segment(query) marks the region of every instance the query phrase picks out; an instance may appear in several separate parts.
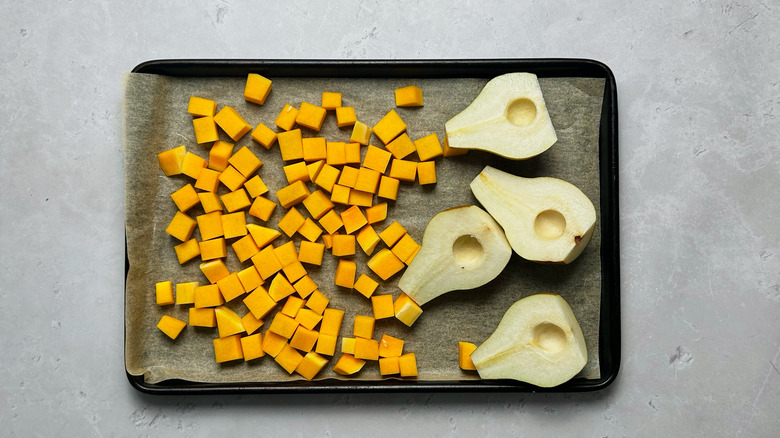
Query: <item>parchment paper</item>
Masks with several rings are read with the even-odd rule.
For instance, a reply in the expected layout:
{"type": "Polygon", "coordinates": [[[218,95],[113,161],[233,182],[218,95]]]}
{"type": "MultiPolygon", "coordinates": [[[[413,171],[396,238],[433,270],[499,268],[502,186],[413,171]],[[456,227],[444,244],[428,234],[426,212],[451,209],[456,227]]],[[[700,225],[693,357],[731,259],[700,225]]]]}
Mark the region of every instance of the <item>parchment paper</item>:
{"type": "MultiPolygon", "coordinates": [[[[175,78],[134,73],[124,76],[124,135],[127,249],[130,266],[126,284],[126,368],[131,375],[142,375],[149,384],[175,378],[198,382],[274,382],[303,379],[296,374],[290,376],[269,356],[247,362],[215,363],[212,342],[217,329],[186,327],[177,340],[171,340],[155,327],[163,313],[187,321],[189,306],[157,306],[154,285],[160,281],[208,283],[198,267],[199,257],[179,266],[173,247],[179,242],[164,231],[177,209],[169,195],[192,180],[182,175],[167,178],[158,166],[156,153],[184,144],[189,151],[208,159],[209,145],[196,145],[187,103],[191,95],[214,99],[220,107],[231,105],[254,127],[259,121],[276,130],[273,123],[285,102],[298,107],[302,101],[319,104],[322,90],[342,92],[344,106],[355,106],[358,120],[372,126],[391,109],[395,109],[408,126],[407,132],[413,140],[434,132],[443,140],[444,122],[467,106],[485,85],[485,79],[350,79],[273,77],[273,90],[263,106],[243,101],[244,78],[175,78]],[[393,89],[412,84],[422,87],[426,106],[419,108],[395,108],[393,89]]],[[[598,345],[601,286],[600,251],[600,219],[589,246],[571,265],[543,265],[526,261],[514,254],[500,277],[478,289],[448,293],[423,306],[424,312],[411,329],[393,318],[376,321],[375,339],[386,333],[405,340],[404,351],[416,353],[420,381],[479,379],[476,373],[459,370],[457,341],[469,341],[479,345],[493,332],[506,309],[521,297],[542,292],[559,293],[570,304],[582,328],[590,358],[580,377],[599,378],[598,345]]],[[[487,164],[521,176],[554,176],[578,185],[599,210],[598,131],[604,84],[603,78],[544,78],[539,80],[559,142],[538,157],[524,161],[511,161],[475,150],[463,156],[436,159],[437,184],[430,186],[402,182],[397,202],[389,202],[388,220],[374,225],[378,232],[397,219],[419,244],[429,218],[443,209],[464,204],[477,204],[468,184],[487,164]]],[[[326,251],[322,267],[305,266],[333,307],[346,310],[340,336],[351,336],[355,314],[372,315],[370,301],[354,291],[334,286],[336,259],[326,251]]],[[[258,173],[271,190],[267,196],[276,201],[275,191],[286,185],[277,144],[268,151],[246,135],[236,143],[235,151],[246,144],[264,163],[258,173]]],[[[352,129],[337,129],[334,111],[329,111],[320,133],[303,128],[303,136],[323,136],[332,141],[347,141],[352,129]]],[[[369,361],[359,374],[348,379],[381,380],[377,362],[369,361]]],[[[376,294],[401,294],[396,285],[400,274],[381,284],[376,294]]],[[[336,354],[316,379],[345,378],[331,371],[341,345],[340,338],[336,354]]],[[[358,247],[355,258],[359,272],[378,279],[364,264],[368,259],[358,247]]],[[[232,272],[250,265],[239,263],[229,247],[228,266],[232,272]]],[[[248,312],[240,297],[227,304],[241,316],[248,312]]],[[[285,211],[278,206],[267,225],[274,227],[285,211]]],[[[199,205],[188,212],[193,217],[203,212],[199,205]]],[[[247,214],[248,223],[267,224],[247,214]]],[[[264,333],[276,310],[265,318],[264,333]]],[[[381,142],[374,136],[370,143],[381,147],[381,142]]],[[[286,242],[286,235],[273,244],[286,242]]],[[[220,138],[232,142],[223,132],[220,138]]],[[[300,236],[292,238],[299,246],[300,236]]]]}

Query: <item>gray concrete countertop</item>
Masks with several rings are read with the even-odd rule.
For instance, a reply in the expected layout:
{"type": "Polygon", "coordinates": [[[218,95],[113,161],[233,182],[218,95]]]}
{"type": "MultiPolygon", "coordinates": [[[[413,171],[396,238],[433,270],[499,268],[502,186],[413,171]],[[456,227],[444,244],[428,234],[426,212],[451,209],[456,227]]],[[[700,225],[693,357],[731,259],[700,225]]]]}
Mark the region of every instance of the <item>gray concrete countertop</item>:
{"type": "Polygon", "coordinates": [[[0,90],[3,150],[0,159],[0,365],[0,436],[200,436],[279,433],[283,436],[415,435],[438,436],[780,436],[780,258],[778,133],[780,129],[780,4],[771,0],[741,3],[724,0],[628,2],[606,0],[578,2],[436,2],[434,7],[408,1],[263,2],[255,7],[228,1],[199,1],[187,7],[140,1],[116,2],[86,1],[6,2],[0,9],[0,90]],[[617,77],[620,125],[620,194],[623,356],[619,378],[605,391],[583,394],[394,394],[161,397],[143,395],[129,386],[123,371],[124,182],[121,137],[120,77],[142,61],[163,58],[370,59],[521,58],[533,57],[592,58],[606,63],[617,77]]]}

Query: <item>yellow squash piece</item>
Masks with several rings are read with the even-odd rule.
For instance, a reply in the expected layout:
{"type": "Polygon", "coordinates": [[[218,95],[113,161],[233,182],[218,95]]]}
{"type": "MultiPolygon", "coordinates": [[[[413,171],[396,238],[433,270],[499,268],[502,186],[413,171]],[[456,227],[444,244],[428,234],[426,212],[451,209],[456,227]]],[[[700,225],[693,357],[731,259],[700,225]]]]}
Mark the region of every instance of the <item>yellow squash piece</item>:
{"type": "Polygon", "coordinates": [[[365,296],[366,298],[370,298],[377,288],[379,283],[372,279],[366,274],[361,274],[357,281],[354,284],[354,289],[358,292],[365,296]]]}
{"type": "Polygon", "coordinates": [[[402,88],[395,89],[395,100],[396,106],[403,107],[419,107],[424,105],[422,89],[414,85],[410,85],[402,88]]]}
{"type": "Polygon", "coordinates": [[[365,361],[357,358],[350,354],[342,353],[338,360],[334,366],[333,370],[337,373],[343,375],[352,375],[358,372],[362,369],[365,364],[365,361]]]}
{"type": "Polygon", "coordinates": [[[215,117],[209,116],[192,119],[193,128],[197,144],[201,144],[218,141],[218,136],[217,125],[215,121],[215,117]]]}
{"type": "Polygon", "coordinates": [[[381,295],[372,295],[371,300],[374,318],[379,319],[391,318],[395,316],[393,302],[393,298],[391,294],[385,294],[381,295]]]}
{"type": "Polygon", "coordinates": [[[215,101],[208,99],[195,96],[190,96],[187,112],[192,115],[196,117],[212,116],[215,114],[217,105],[215,101]]]}
{"type": "Polygon", "coordinates": [[[175,246],[174,247],[175,252],[180,265],[200,255],[200,247],[197,239],[193,238],[175,246]]]}
{"type": "Polygon", "coordinates": [[[214,308],[203,308],[191,307],[189,310],[189,319],[188,321],[189,325],[199,327],[216,327],[216,320],[214,308]]]}
{"type": "Polygon", "coordinates": [[[304,357],[298,366],[295,371],[308,380],[312,380],[325,366],[327,364],[328,360],[324,358],[315,352],[309,351],[304,357]]]}
{"type": "Polygon", "coordinates": [[[166,305],[175,304],[173,286],[171,281],[164,281],[162,282],[156,282],[155,287],[156,303],[161,306],[166,305]]]}
{"type": "Polygon", "coordinates": [[[396,338],[386,334],[383,334],[379,342],[379,357],[398,357],[402,355],[404,343],[404,340],[396,338]]]}
{"type": "Polygon", "coordinates": [[[326,109],[307,102],[302,102],[295,119],[296,123],[300,125],[314,130],[319,132],[326,115],[326,109]]]}
{"type": "Polygon", "coordinates": [[[244,333],[245,331],[241,321],[241,317],[228,307],[224,306],[215,307],[215,314],[219,336],[220,338],[224,338],[228,336],[244,333]]]}
{"type": "Polygon", "coordinates": [[[277,363],[290,374],[292,374],[300,364],[303,360],[303,356],[295,349],[288,344],[284,346],[280,352],[274,358],[277,363]]]}
{"type": "Polygon", "coordinates": [[[382,279],[386,280],[402,270],[405,266],[403,262],[396,257],[389,249],[384,248],[370,258],[367,263],[368,267],[382,279]]]}
{"type": "Polygon", "coordinates": [[[186,322],[170,316],[168,315],[163,315],[157,325],[158,330],[159,329],[169,337],[172,339],[176,339],[187,324],[186,322]]]}
{"type": "Polygon", "coordinates": [[[245,100],[262,106],[270,93],[272,85],[272,81],[259,74],[253,73],[248,73],[247,78],[243,95],[244,95],[245,100]]]}
{"type": "Polygon", "coordinates": [[[474,343],[462,342],[458,342],[458,363],[460,368],[464,370],[477,370],[473,362],[470,357],[471,354],[477,347],[474,343]]]}
{"type": "Polygon", "coordinates": [[[165,231],[172,236],[183,242],[189,240],[197,224],[195,220],[180,211],[177,211],[165,231]]]}
{"type": "Polygon", "coordinates": [[[390,110],[379,122],[373,126],[373,133],[385,144],[387,144],[399,135],[406,130],[406,125],[400,117],[394,110],[390,110]]]}
{"type": "Polygon", "coordinates": [[[262,337],[261,333],[256,333],[256,334],[245,336],[240,339],[244,358],[245,362],[251,360],[265,356],[265,353],[262,347],[262,337]]]}
{"type": "Polygon", "coordinates": [[[241,335],[234,335],[223,338],[217,338],[213,340],[213,342],[215,357],[217,363],[222,363],[230,361],[243,359],[243,351],[241,341],[241,335]]]}
{"type": "Polygon", "coordinates": [[[235,109],[229,106],[225,106],[214,116],[214,120],[216,123],[232,140],[237,141],[253,128],[238,114],[235,109]]]}
{"type": "Polygon", "coordinates": [[[409,296],[403,293],[395,300],[394,305],[395,317],[406,325],[410,327],[423,312],[420,306],[415,303],[409,296]]]}
{"type": "Polygon", "coordinates": [[[261,286],[259,286],[244,299],[243,302],[256,319],[263,319],[277,304],[270,296],[266,290],[261,286]]]}
{"type": "Polygon", "coordinates": [[[418,377],[418,372],[415,354],[413,353],[408,353],[399,357],[399,361],[400,375],[403,377],[418,377]]]}

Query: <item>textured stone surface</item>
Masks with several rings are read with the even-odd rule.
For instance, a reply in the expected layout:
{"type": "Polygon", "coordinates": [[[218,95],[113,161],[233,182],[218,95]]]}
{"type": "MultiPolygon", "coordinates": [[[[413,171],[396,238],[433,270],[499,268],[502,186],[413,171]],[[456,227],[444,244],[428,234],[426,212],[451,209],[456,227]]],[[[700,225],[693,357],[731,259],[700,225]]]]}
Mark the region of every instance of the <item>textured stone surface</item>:
{"type": "Polygon", "coordinates": [[[34,8],[29,2],[8,2],[0,8],[0,119],[4,147],[0,159],[0,350],[0,426],[4,436],[113,436],[166,435],[207,436],[219,425],[225,432],[342,436],[361,430],[437,436],[554,435],[601,436],[777,436],[780,430],[777,408],[780,403],[780,250],[777,134],[780,130],[780,57],[779,6],[774,1],[605,2],[435,2],[435,8],[408,1],[263,2],[257,7],[223,1],[200,2],[188,8],[150,2],[51,1],[34,8]],[[619,90],[623,349],[621,373],[614,385],[600,393],[557,395],[509,394],[477,395],[454,394],[174,397],[159,398],[139,394],[128,385],[123,372],[123,185],[119,76],[144,60],[160,58],[377,58],[575,57],[600,59],[614,70],[619,90]]]}

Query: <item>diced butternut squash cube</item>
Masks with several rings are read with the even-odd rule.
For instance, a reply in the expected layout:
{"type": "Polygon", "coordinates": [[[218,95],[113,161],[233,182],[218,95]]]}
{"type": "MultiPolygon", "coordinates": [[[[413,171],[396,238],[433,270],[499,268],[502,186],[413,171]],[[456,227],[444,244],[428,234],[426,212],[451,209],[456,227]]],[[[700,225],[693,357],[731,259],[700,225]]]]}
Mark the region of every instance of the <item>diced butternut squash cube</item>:
{"type": "Polygon", "coordinates": [[[195,188],[206,191],[211,192],[216,192],[219,186],[220,181],[219,179],[221,172],[206,168],[201,171],[194,185],[195,188]]]}
{"type": "Polygon", "coordinates": [[[197,239],[193,238],[175,246],[174,247],[175,252],[180,265],[200,255],[200,247],[197,239]]]}
{"type": "Polygon", "coordinates": [[[251,335],[259,329],[264,324],[263,320],[255,318],[255,317],[251,312],[247,312],[241,319],[241,323],[245,330],[248,335],[251,335]]]}
{"type": "Polygon", "coordinates": [[[298,254],[293,241],[287,241],[287,242],[275,248],[274,252],[282,267],[284,267],[290,264],[298,261],[298,254]]]}
{"type": "Polygon", "coordinates": [[[171,281],[164,281],[162,282],[156,282],[155,287],[156,303],[161,306],[166,305],[174,304],[175,300],[174,295],[173,285],[171,281]]]}
{"type": "Polygon", "coordinates": [[[304,200],[310,193],[306,184],[302,181],[297,181],[281,189],[276,191],[276,195],[281,206],[286,209],[304,200]]]}
{"type": "Polygon", "coordinates": [[[283,132],[277,133],[277,139],[283,161],[287,161],[298,160],[303,158],[302,138],[301,129],[294,129],[283,132]]]}
{"type": "Polygon", "coordinates": [[[361,274],[357,281],[356,281],[354,285],[354,289],[363,295],[367,298],[371,297],[376,290],[379,284],[374,280],[365,274],[361,274]]]}
{"type": "Polygon", "coordinates": [[[318,337],[317,344],[315,348],[315,352],[322,355],[332,356],[335,354],[337,343],[338,337],[333,335],[324,334],[320,332],[318,337]]]}
{"type": "Polygon", "coordinates": [[[422,313],[423,312],[419,305],[412,300],[409,296],[403,293],[395,300],[394,305],[395,317],[408,326],[411,326],[422,313]]]}
{"type": "Polygon", "coordinates": [[[373,203],[373,192],[365,192],[360,190],[352,189],[350,192],[349,200],[348,204],[363,207],[370,207],[373,203]]]}
{"type": "Polygon", "coordinates": [[[317,240],[323,231],[312,219],[307,217],[304,222],[298,230],[298,233],[306,239],[313,242],[317,240]]]}
{"type": "Polygon", "coordinates": [[[196,281],[192,282],[180,283],[176,284],[175,291],[176,296],[175,299],[177,305],[181,305],[194,304],[194,289],[200,284],[196,281]]]}
{"type": "Polygon", "coordinates": [[[221,218],[222,214],[219,210],[211,213],[207,213],[196,217],[197,223],[202,240],[208,240],[223,236],[224,232],[222,226],[222,220],[221,218]]]}
{"type": "Polygon", "coordinates": [[[309,296],[306,302],[306,307],[310,309],[318,314],[322,315],[328,305],[330,301],[323,293],[318,290],[314,290],[309,296]]]}
{"type": "Polygon", "coordinates": [[[177,211],[165,231],[170,235],[183,242],[189,240],[197,224],[196,220],[193,219],[180,211],[177,211]]]}
{"type": "Polygon", "coordinates": [[[207,278],[211,284],[214,284],[221,279],[230,275],[230,272],[222,259],[217,259],[204,262],[199,265],[200,269],[207,278]]]}
{"type": "Polygon", "coordinates": [[[197,144],[202,144],[217,141],[219,136],[217,129],[217,125],[214,117],[210,116],[195,118],[192,120],[193,128],[197,144]]]}
{"type": "Polygon", "coordinates": [[[304,299],[310,296],[313,292],[317,290],[317,285],[312,278],[305,274],[293,284],[293,286],[299,296],[304,299]]]}
{"type": "Polygon", "coordinates": [[[259,143],[268,150],[276,142],[277,138],[277,133],[270,128],[266,125],[262,123],[258,123],[258,124],[252,131],[250,135],[253,140],[259,143]]]}
{"type": "Polygon", "coordinates": [[[339,259],[335,275],[335,284],[342,287],[349,288],[353,288],[355,278],[356,268],[356,264],[354,261],[345,259],[339,259]]]}
{"type": "Polygon", "coordinates": [[[406,230],[398,221],[394,221],[394,222],[384,229],[379,235],[383,242],[389,247],[394,246],[403,236],[407,234],[406,230]]]}
{"type": "Polygon", "coordinates": [[[406,157],[415,151],[415,144],[407,134],[403,133],[396,138],[385,146],[388,151],[397,159],[401,159],[406,157]]]}
{"type": "Polygon", "coordinates": [[[341,348],[341,352],[347,354],[354,355],[356,338],[353,338],[343,337],[342,340],[341,348]]]}
{"type": "Polygon", "coordinates": [[[326,153],[327,157],[326,160],[327,164],[333,166],[337,166],[346,164],[346,143],[342,142],[326,142],[326,153]]]}
{"type": "Polygon", "coordinates": [[[261,249],[265,247],[272,242],[282,234],[279,231],[275,229],[262,226],[255,224],[247,224],[247,228],[250,234],[254,240],[256,245],[261,249]]]}
{"type": "Polygon", "coordinates": [[[413,182],[415,181],[417,168],[417,163],[412,161],[393,159],[392,161],[390,170],[388,176],[402,181],[413,182]]]}
{"type": "Polygon", "coordinates": [[[191,307],[189,310],[189,315],[188,324],[192,326],[199,327],[216,327],[216,318],[214,308],[203,308],[191,307]]]}
{"type": "Polygon", "coordinates": [[[227,256],[226,244],[223,237],[213,239],[199,242],[200,251],[201,259],[204,261],[216,259],[223,258],[227,256]]]}
{"type": "Polygon", "coordinates": [[[299,374],[308,380],[312,380],[325,366],[327,364],[328,360],[324,358],[315,352],[309,351],[304,357],[303,359],[295,370],[299,374]]]}
{"type": "Polygon", "coordinates": [[[295,318],[302,326],[309,330],[313,330],[322,319],[322,315],[308,308],[301,308],[295,317],[295,318]]]}
{"type": "Polygon", "coordinates": [[[243,188],[238,188],[237,190],[224,194],[220,198],[227,211],[231,213],[250,207],[252,202],[243,188]]]}
{"type": "Polygon", "coordinates": [[[418,372],[415,354],[413,353],[408,353],[403,355],[398,358],[399,362],[400,374],[403,377],[414,377],[418,376],[418,372]]]}
{"type": "Polygon", "coordinates": [[[284,172],[287,180],[289,184],[299,181],[308,182],[310,178],[307,166],[305,162],[301,161],[283,167],[284,172]]]}
{"type": "Polygon", "coordinates": [[[223,207],[219,197],[216,192],[198,192],[199,201],[205,213],[211,213],[217,211],[222,211],[223,207]]]}
{"type": "Polygon", "coordinates": [[[237,141],[253,128],[238,114],[235,109],[229,106],[225,106],[213,117],[216,123],[232,140],[237,141]]]}
{"type": "Polygon", "coordinates": [[[470,356],[473,351],[478,347],[475,344],[461,341],[462,342],[458,342],[458,363],[460,368],[464,370],[477,370],[470,356]]]}
{"type": "Polygon", "coordinates": [[[243,353],[241,341],[241,335],[238,334],[226,337],[213,339],[213,342],[215,357],[217,363],[221,363],[243,359],[243,353]]]}
{"type": "Polygon", "coordinates": [[[349,187],[335,184],[332,189],[330,200],[334,203],[343,204],[349,204],[349,197],[352,189],[349,187]]]}
{"type": "Polygon", "coordinates": [[[307,273],[301,262],[297,260],[292,263],[286,265],[282,268],[285,276],[290,282],[294,282],[304,277],[307,273]]]}
{"type": "Polygon", "coordinates": [[[299,262],[320,266],[322,262],[325,247],[323,243],[305,241],[301,241],[299,251],[299,262]]]}
{"type": "Polygon", "coordinates": [[[357,232],[356,239],[358,243],[362,249],[366,254],[370,256],[373,252],[380,241],[379,236],[371,225],[366,224],[357,232]]]}
{"type": "Polygon", "coordinates": [[[262,249],[254,256],[251,259],[258,272],[262,278],[267,279],[282,269],[282,266],[277,257],[274,253],[274,249],[272,245],[268,245],[262,249]]]}
{"type": "Polygon", "coordinates": [[[359,121],[356,121],[353,126],[353,130],[350,137],[350,142],[358,143],[362,145],[368,145],[372,133],[372,129],[367,125],[359,121]]]}
{"type": "Polygon", "coordinates": [[[394,110],[390,110],[382,119],[373,126],[373,133],[386,145],[406,130],[406,125],[400,117],[394,110]]]}
{"type": "Polygon", "coordinates": [[[247,178],[231,165],[229,165],[225,170],[221,172],[218,178],[221,183],[225,185],[230,191],[236,191],[242,187],[247,178]]]}
{"type": "Polygon", "coordinates": [[[424,105],[422,89],[414,85],[404,87],[395,89],[395,98],[396,106],[403,107],[419,107],[424,105]]]}
{"type": "Polygon", "coordinates": [[[375,318],[371,316],[361,315],[356,315],[354,319],[353,330],[353,336],[361,338],[366,338],[368,339],[373,338],[374,329],[375,325],[375,318]]]}
{"type": "Polygon", "coordinates": [[[345,150],[345,158],[346,164],[361,164],[361,145],[356,142],[350,142],[346,143],[345,150]]]}
{"type": "Polygon", "coordinates": [[[224,304],[224,300],[216,284],[208,284],[210,285],[198,286],[196,287],[194,293],[194,307],[198,308],[209,307],[215,307],[224,304]]]}
{"type": "Polygon", "coordinates": [[[262,347],[265,352],[272,357],[276,357],[282,350],[287,344],[287,339],[277,334],[267,330],[264,334],[262,347]]]}
{"type": "Polygon", "coordinates": [[[234,272],[216,282],[225,301],[228,302],[242,295],[246,292],[238,276],[238,272],[234,272]]]}
{"type": "Polygon", "coordinates": [[[437,181],[436,174],[435,161],[425,161],[423,162],[417,163],[417,174],[418,180],[420,185],[435,184],[437,181]]]}
{"type": "Polygon", "coordinates": [[[308,137],[306,138],[302,138],[302,152],[304,161],[310,162],[328,159],[327,158],[326,138],[322,137],[308,137]]]}
{"type": "Polygon", "coordinates": [[[303,356],[295,349],[288,344],[284,346],[277,356],[274,358],[277,363],[291,375],[300,364],[303,360],[303,356]]]}
{"type": "Polygon", "coordinates": [[[467,154],[470,149],[460,148],[454,148],[449,146],[448,139],[446,135],[445,136],[442,143],[443,155],[445,157],[447,157],[467,154]]]}
{"type": "Polygon", "coordinates": [[[296,208],[292,207],[288,211],[279,221],[277,225],[281,231],[285,233],[288,237],[292,237],[304,223],[305,218],[296,208]]]}
{"type": "Polygon", "coordinates": [[[396,357],[401,356],[403,352],[404,340],[396,338],[386,334],[383,334],[379,342],[379,357],[396,357]]]}
{"type": "Polygon", "coordinates": [[[323,318],[320,327],[320,333],[334,336],[338,336],[340,331],[343,318],[345,312],[341,309],[327,308],[323,310],[323,318]]]}
{"type": "Polygon", "coordinates": [[[248,178],[262,166],[262,161],[245,146],[244,146],[229,158],[228,162],[246,178],[248,178]]]}
{"type": "Polygon", "coordinates": [[[346,257],[355,255],[356,244],[355,246],[356,239],[354,235],[342,234],[334,235],[333,238],[332,255],[339,257],[346,257]]]}
{"type": "Polygon", "coordinates": [[[245,330],[241,322],[241,317],[238,315],[231,309],[225,306],[220,306],[215,309],[215,314],[219,336],[221,339],[232,335],[244,333],[245,330]]]}
{"type": "Polygon", "coordinates": [[[319,219],[319,223],[324,229],[328,234],[333,234],[337,231],[344,225],[340,215],[334,210],[330,210],[319,219]]]}
{"type": "Polygon", "coordinates": [[[269,326],[268,331],[275,333],[289,340],[293,335],[299,324],[296,320],[280,312],[278,312],[274,317],[269,326]]]}
{"type": "Polygon", "coordinates": [[[248,73],[243,95],[245,100],[262,106],[270,93],[272,85],[272,81],[257,73],[248,73]]]}
{"type": "Polygon", "coordinates": [[[314,182],[318,176],[321,170],[326,163],[324,157],[323,159],[311,163],[307,165],[308,173],[309,171],[310,181],[314,182]]]}
{"type": "Polygon", "coordinates": [[[247,235],[236,241],[231,245],[236,255],[240,262],[244,262],[248,260],[259,252],[259,249],[251,235],[247,235]]]}
{"type": "Polygon", "coordinates": [[[214,116],[216,109],[217,103],[213,100],[199,97],[195,96],[190,96],[188,104],[187,112],[195,117],[214,116]]]}
{"type": "Polygon", "coordinates": [[[318,332],[307,328],[302,325],[299,325],[290,341],[290,346],[298,350],[308,352],[312,351],[316,342],[318,336],[318,332]]]}
{"type": "Polygon", "coordinates": [[[295,119],[296,123],[307,128],[319,131],[326,116],[326,110],[323,108],[307,102],[302,102],[295,119]]]}
{"type": "Polygon", "coordinates": [[[399,188],[400,182],[398,179],[382,175],[380,181],[379,188],[378,186],[377,196],[386,199],[397,200],[397,196],[399,188]]]}
{"type": "Polygon", "coordinates": [[[383,280],[387,280],[395,274],[402,270],[405,265],[387,248],[384,248],[371,257],[367,263],[368,267],[383,280]]]}
{"type": "Polygon", "coordinates": [[[342,353],[338,360],[333,368],[334,372],[343,375],[351,375],[355,374],[360,371],[365,364],[365,360],[358,359],[353,356],[349,354],[342,353]]]}
{"type": "Polygon", "coordinates": [[[250,292],[254,290],[258,287],[262,285],[264,281],[257,271],[253,265],[241,270],[237,274],[243,286],[245,291],[250,292]]]}
{"type": "Polygon", "coordinates": [[[366,209],[365,214],[369,225],[385,220],[387,216],[388,207],[386,202],[382,202],[372,206],[366,209]]]}
{"type": "Polygon", "coordinates": [[[355,340],[355,350],[354,354],[355,358],[359,359],[368,360],[374,360],[374,361],[379,359],[378,352],[378,344],[377,340],[373,339],[368,339],[357,337],[355,340]]]}
{"type": "Polygon", "coordinates": [[[327,110],[335,110],[342,106],[342,93],[338,92],[322,92],[321,106],[327,110]]]}
{"type": "Polygon", "coordinates": [[[326,163],[322,167],[320,171],[314,181],[316,185],[320,187],[326,191],[330,193],[337,180],[339,177],[340,171],[336,168],[326,163]]]}
{"type": "Polygon", "coordinates": [[[236,144],[223,141],[217,141],[212,145],[209,154],[208,168],[220,172],[227,168],[229,159],[232,155],[235,145],[236,144]]]}
{"type": "Polygon", "coordinates": [[[252,292],[242,301],[256,319],[263,319],[277,304],[270,296],[266,290],[261,285],[252,292]]]}
{"type": "Polygon", "coordinates": [[[324,214],[333,209],[334,205],[333,203],[323,191],[318,189],[312,192],[302,201],[304,206],[314,220],[319,220],[324,214]]]}
{"type": "Polygon", "coordinates": [[[337,124],[338,127],[341,128],[353,125],[356,121],[356,115],[354,107],[342,107],[344,106],[336,108],[337,124]]]}
{"type": "Polygon", "coordinates": [[[295,292],[295,290],[292,285],[283,274],[276,274],[272,280],[268,288],[268,292],[272,299],[278,302],[295,292]]]}
{"type": "Polygon", "coordinates": [[[197,179],[202,169],[207,167],[208,163],[205,159],[191,152],[187,152],[183,160],[181,170],[182,174],[189,176],[190,178],[197,179]]]}
{"type": "Polygon", "coordinates": [[[260,196],[255,198],[247,213],[264,221],[269,220],[277,204],[273,201],[269,199],[260,196]]]}
{"type": "MultiPolygon", "coordinates": [[[[224,214],[221,216],[224,238],[229,239],[237,237],[245,236],[247,235],[246,220],[245,212],[237,212],[235,213],[224,214]]],[[[239,192],[243,192],[242,188],[239,192]]]]}
{"type": "Polygon", "coordinates": [[[363,160],[362,166],[369,169],[375,170],[384,174],[393,155],[389,152],[372,145],[368,145],[365,156],[363,160]]]}
{"type": "Polygon", "coordinates": [[[252,199],[256,198],[268,192],[268,188],[266,185],[258,175],[255,175],[244,183],[244,188],[252,199]]]}
{"type": "Polygon", "coordinates": [[[400,373],[399,358],[397,357],[380,357],[378,361],[379,365],[380,373],[382,376],[398,374],[400,373]]]}
{"type": "Polygon", "coordinates": [[[262,336],[260,332],[255,334],[251,335],[240,338],[244,359],[246,361],[256,359],[265,356],[265,352],[262,348],[262,336]]]}
{"type": "Polygon", "coordinates": [[[359,169],[354,167],[348,166],[344,166],[341,171],[341,174],[338,181],[338,185],[347,186],[345,187],[354,188],[359,174],[359,169]]]}
{"type": "Polygon", "coordinates": [[[420,161],[428,161],[432,159],[443,155],[443,149],[436,133],[433,133],[414,141],[414,144],[420,161]]]}
{"type": "MultiPolygon", "coordinates": [[[[294,127],[296,118],[298,113],[298,109],[289,104],[285,104],[277,116],[275,120],[274,124],[280,128],[285,131],[290,131],[294,127]]],[[[281,136],[277,135],[277,140],[279,140],[281,145],[280,137],[281,136]]]]}
{"type": "Polygon", "coordinates": [[[408,265],[420,249],[420,244],[416,243],[408,234],[404,234],[392,248],[391,251],[403,262],[408,265]]]}
{"type": "Polygon", "coordinates": [[[293,318],[295,318],[299,311],[303,308],[305,301],[302,299],[293,295],[292,295],[287,298],[284,305],[280,311],[282,313],[293,318]]]}
{"type": "Polygon", "coordinates": [[[377,189],[381,175],[382,176],[380,172],[375,170],[364,167],[360,167],[358,177],[354,187],[357,190],[366,192],[375,193],[377,189]]]}
{"type": "Polygon", "coordinates": [[[371,296],[371,298],[373,313],[375,319],[380,319],[391,318],[395,316],[394,311],[393,302],[393,298],[391,294],[384,294],[382,295],[375,295],[371,296]]]}

